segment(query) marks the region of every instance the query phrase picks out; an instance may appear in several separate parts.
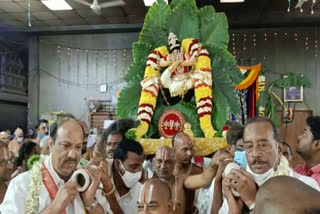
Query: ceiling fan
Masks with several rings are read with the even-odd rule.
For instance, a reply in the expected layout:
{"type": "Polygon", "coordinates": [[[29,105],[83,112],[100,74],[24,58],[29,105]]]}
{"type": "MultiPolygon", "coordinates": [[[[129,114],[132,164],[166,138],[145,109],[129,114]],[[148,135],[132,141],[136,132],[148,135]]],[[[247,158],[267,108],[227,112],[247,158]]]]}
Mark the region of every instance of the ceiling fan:
{"type": "Polygon", "coordinates": [[[79,3],[85,5],[89,6],[93,11],[95,13],[99,15],[101,15],[101,9],[104,8],[120,6],[125,5],[125,2],[122,0],[117,0],[109,1],[101,3],[98,2],[98,0],[94,0],[92,1],[94,2],[90,3],[85,0],[72,0],[79,3]]]}

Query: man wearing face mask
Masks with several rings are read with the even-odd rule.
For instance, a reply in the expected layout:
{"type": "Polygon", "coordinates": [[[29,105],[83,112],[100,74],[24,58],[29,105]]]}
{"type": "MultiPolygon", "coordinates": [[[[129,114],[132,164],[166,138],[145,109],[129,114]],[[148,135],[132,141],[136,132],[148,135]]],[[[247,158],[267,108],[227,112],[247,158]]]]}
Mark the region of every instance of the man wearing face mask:
{"type": "Polygon", "coordinates": [[[39,143],[44,137],[48,136],[49,131],[48,126],[48,121],[44,119],[40,119],[38,123],[35,128],[36,128],[37,136],[39,143]]]}
{"type": "Polygon", "coordinates": [[[244,208],[251,212],[254,209],[257,191],[259,187],[272,177],[280,175],[284,175],[293,177],[301,181],[318,190],[319,190],[318,184],[312,179],[298,174],[293,171],[285,157],[281,155],[281,150],[278,144],[278,133],[276,128],[270,119],[262,117],[256,117],[249,120],[245,126],[244,131],[243,138],[246,156],[248,163],[246,170],[240,169],[232,169],[230,173],[225,176],[222,183],[225,199],[222,206],[219,211],[219,214],[225,214],[229,213],[236,214],[241,214],[244,208]],[[239,193],[240,197],[235,197],[230,189],[233,189],[239,193]]]}
{"type": "Polygon", "coordinates": [[[102,181],[104,188],[104,194],[108,200],[108,204],[103,208],[109,213],[117,213],[118,207],[119,206],[124,214],[128,214],[137,213],[137,201],[139,196],[139,192],[142,185],[139,181],[142,175],[142,164],[144,159],[143,154],[143,147],[136,141],[127,139],[123,139],[118,145],[114,153],[114,160],[107,159],[108,163],[107,165],[108,169],[104,173],[108,176],[102,175],[102,181]],[[116,201],[113,200],[115,197],[116,201]]]}
{"type": "Polygon", "coordinates": [[[14,139],[10,141],[8,147],[9,147],[9,151],[13,153],[12,154],[16,157],[18,157],[18,153],[22,143],[23,143],[24,137],[24,133],[22,129],[21,128],[17,128],[14,133],[14,139]]]}

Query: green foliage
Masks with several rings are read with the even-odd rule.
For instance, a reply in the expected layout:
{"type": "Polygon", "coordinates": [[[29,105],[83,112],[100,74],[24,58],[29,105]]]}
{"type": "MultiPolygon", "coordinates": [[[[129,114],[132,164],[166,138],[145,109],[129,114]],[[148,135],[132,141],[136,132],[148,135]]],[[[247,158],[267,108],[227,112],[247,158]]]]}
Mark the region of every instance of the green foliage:
{"type": "Polygon", "coordinates": [[[129,139],[135,140],[136,136],[135,132],[135,128],[131,128],[133,129],[129,129],[125,134],[125,136],[128,140],[129,139]]]}
{"type": "Polygon", "coordinates": [[[177,8],[176,7],[180,4],[184,4],[182,3],[186,4],[189,4],[192,8],[196,10],[198,9],[196,3],[196,1],[194,0],[172,0],[170,4],[171,9],[177,8]]]}
{"type": "Polygon", "coordinates": [[[264,91],[260,94],[260,95],[256,104],[257,107],[261,106],[264,107],[267,105],[269,98],[269,94],[267,90],[266,90],[264,91]]]}
{"type": "Polygon", "coordinates": [[[177,7],[173,9],[171,14],[169,16],[168,28],[169,32],[173,32],[177,36],[180,41],[187,38],[194,38],[199,39],[200,37],[199,29],[199,25],[197,13],[196,11],[189,2],[185,0],[180,3],[177,7]]]}
{"type": "Polygon", "coordinates": [[[142,42],[147,43],[155,47],[166,45],[167,45],[168,27],[168,18],[170,11],[171,11],[169,6],[163,1],[165,0],[157,0],[157,3],[154,3],[150,9],[149,9],[144,22],[144,25],[139,37],[139,42],[142,42]]]}
{"type": "MultiPolygon", "coordinates": [[[[221,91],[230,107],[230,111],[235,114],[239,113],[239,104],[236,93],[235,89],[235,85],[239,83],[242,79],[241,73],[239,71],[236,65],[236,63],[232,55],[227,51],[217,47],[208,46],[208,50],[211,56],[212,60],[212,75],[214,87],[213,96],[216,90],[221,90],[221,91]]],[[[220,105],[217,102],[216,105],[220,105]]]]}
{"type": "Polygon", "coordinates": [[[306,77],[300,74],[296,74],[291,72],[289,73],[288,73],[286,78],[282,78],[278,80],[277,80],[272,84],[276,87],[281,88],[286,88],[290,87],[301,86],[309,88],[311,87],[311,83],[309,79],[306,77]]]}
{"type": "Polygon", "coordinates": [[[240,105],[236,94],[235,85],[241,82],[243,78],[237,67],[236,62],[234,58],[226,49],[210,45],[206,45],[211,57],[213,85],[213,98],[214,106],[212,118],[212,122],[215,128],[219,131],[221,131],[231,113],[237,114],[239,113],[240,105]]]}
{"type": "Polygon", "coordinates": [[[140,84],[130,83],[122,90],[118,99],[117,108],[117,117],[122,118],[136,118],[138,110],[139,99],[140,99],[141,88],[140,84]]]}
{"type": "Polygon", "coordinates": [[[126,82],[130,82],[134,81],[135,82],[139,82],[143,79],[145,67],[148,56],[152,50],[152,46],[146,43],[141,42],[139,43],[137,43],[137,42],[133,44],[133,58],[134,60],[130,67],[126,76],[125,79],[126,82]]]}
{"type": "MultiPolygon", "coordinates": [[[[216,129],[221,130],[228,118],[231,112],[238,113],[240,107],[238,101],[235,91],[235,85],[241,82],[243,77],[237,68],[235,58],[227,51],[228,41],[228,24],[225,14],[221,13],[216,13],[212,6],[207,6],[198,10],[195,0],[172,0],[169,7],[163,0],[158,0],[149,10],[146,16],[143,28],[140,34],[138,42],[133,44],[133,62],[129,69],[125,79],[128,84],[122,91],[118,100],[117,113],[117,117],[136,117],[137,113],[141,90],[140,82],[143,78],[146,62],[149,53],[154,49],[163,45],[168,46],[167,38],[170,31],[175,33],[181,41],[186,38],[197,38],[209,51],[212,65],[213,85],[213,97],[214,105],[212,119],[213,124],[216,129]]],[[[179,110],[184,116],[186,121],[192,125],[192,129],[196,137],[203,137],[203,135],[197,113],[196,105],[193,97],[189,103],[181,102],[172,106],[166,106],[165,102],[160,91],[159,93],[156,108],[148,131],[145,137],[154,137],[158,135],[158,122],[160,117],[166,110],[173,109],[179,110]]]]}
{"type": "Polygon", "coordinates": [[[221,131],[224,125],[225,125],[228,118],[231,113],[230,108],[226,99],[222,92],[222,90],[218,88],[214,88],[213,96],[214,104],[212,118],[211,118],[213,126],[217,129],[215,130],[221,131]]]}
{"type": "Polygon", "coordinates": [[[29,170],[31,170],[33,165],[35,165],[33,164],[37,162],[40,161],[40,156],[38,155],[33,155],[28,159],[27,166],[29,170]]]}
{"type": "Polygon", "coordinates": [[[229,37],[228,30],[228,23],[226,15],[223,13],[215,13],[215,9],[211,6],[207,6],[202,8],[201,8],[198,13],[199,20],[200,24],[200,40],[204,46],[210,45],[220,47],[226,50],[228,46],[229,37]]]}
{"type": "Polygon", "coordinates": [[[291,73],[285,74],[288,76],[285,78],[281,78],[277,80],[274,81],[267,90],[260,94],[260,96],[256,105],[257,107],[261,106],[265,107],[266,116],[270,118],[274,123],[276,126],[279,124],[279,120],[277,114],[277,103],[283,106],[283,104],[279,97],[272,91],[273,86],[277,87],[278,88],[283,88],[299,86],[307,87],[311,87],[311,83],[309,79],[306,77],[299,74],[291,73]]]}
{"type": "Polygon", "coordinates": [[[266,107],[266,116],[272,120],[276,127],[277,125],[278,127],[279,121],[277,116],[276,107],[276,103],[275,103],[273,98],[271,94],[269,92],[268,94],[268,101],[266,107]]]}

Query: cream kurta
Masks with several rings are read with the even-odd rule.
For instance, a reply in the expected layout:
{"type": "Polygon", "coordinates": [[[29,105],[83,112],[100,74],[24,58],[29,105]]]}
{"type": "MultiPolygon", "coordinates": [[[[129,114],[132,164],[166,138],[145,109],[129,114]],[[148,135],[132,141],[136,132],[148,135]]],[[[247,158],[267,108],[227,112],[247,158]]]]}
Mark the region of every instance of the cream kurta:
{"type": "MultiPolygon", "coordinates": [[[[25,213],[26,208],[25,206],[25,202],[28,194],[30,181],[31,179],[31,175],[30,171],[25,172],[19,175],[11,181],[9,185],[3,202],[0,206],[0,214],[21,214],[25,213]]],[[[78,193],[74,201],[68,205],[66,210],[67,214],[85,214],[85,209],[79,193],[78,193]]],[[[46,188],[43,183],[41,185],[39,201],[39,213],[49,206],[52,202],[48,192],[46,188]]],[[[51,160],[51,156],[46,156],[44,162],[48,170],[56,184],[58,188],[62,186],[65,182],[59,177],[53,168],[51,160]]],[[[101,205],[102,203],[102,208],[106,203],[106,198],[102,195],[100,190],[97,190],[96,198],[101,205]]]]}

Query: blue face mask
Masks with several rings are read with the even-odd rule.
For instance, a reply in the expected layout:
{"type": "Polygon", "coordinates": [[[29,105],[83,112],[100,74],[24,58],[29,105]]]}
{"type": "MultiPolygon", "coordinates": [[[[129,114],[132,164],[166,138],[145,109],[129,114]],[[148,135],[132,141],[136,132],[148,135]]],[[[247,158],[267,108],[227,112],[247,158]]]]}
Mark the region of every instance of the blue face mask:
{"type": "Polygon", "coordinates": [[[234,161],[238,163],[242,169],[246,169],[247,163],[246,155],[245,151],[235,151],[234,160],[234,161]]]}
{"type": "Polygon", "coordinates": [[[41,141],[44,137],[49,136],[42,133],[39,133],[39,137],[41,141]]]}

